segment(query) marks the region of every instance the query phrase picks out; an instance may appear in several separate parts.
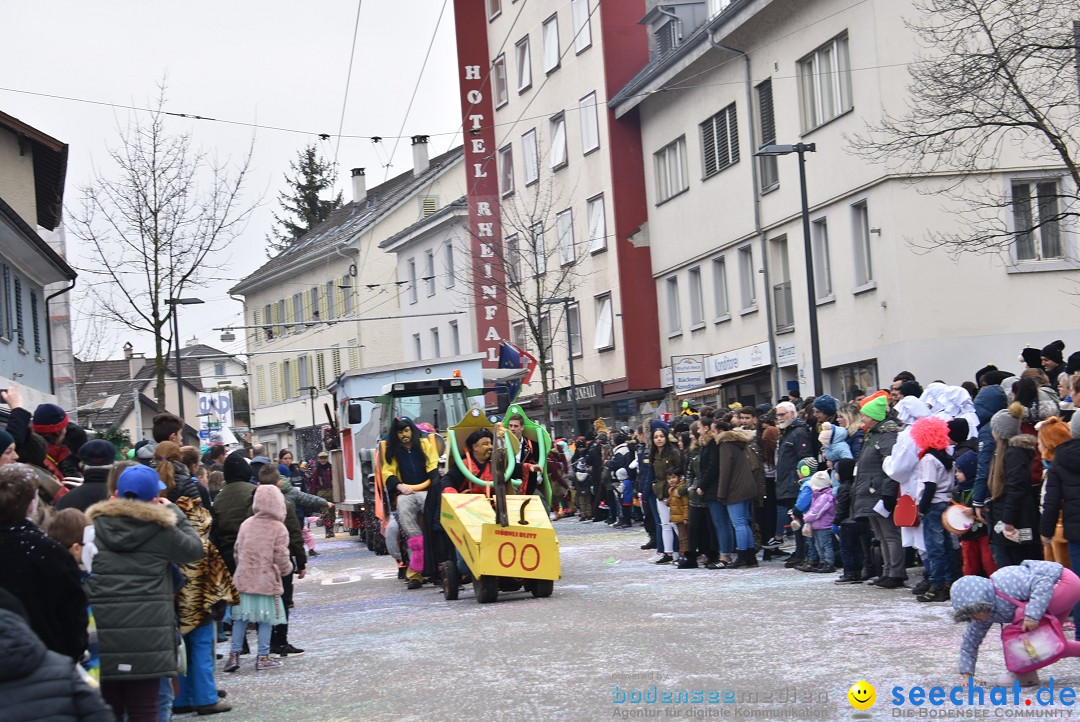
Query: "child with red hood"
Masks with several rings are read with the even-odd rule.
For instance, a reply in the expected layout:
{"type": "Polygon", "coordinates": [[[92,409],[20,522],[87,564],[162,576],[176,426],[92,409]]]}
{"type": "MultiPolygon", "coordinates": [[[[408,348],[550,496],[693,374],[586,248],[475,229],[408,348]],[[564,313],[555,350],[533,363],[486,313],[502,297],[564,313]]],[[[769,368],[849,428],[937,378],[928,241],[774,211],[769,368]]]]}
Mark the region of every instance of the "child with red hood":
{"type": "Polygon", "coordinates": [[[916,420],[911,429],[911,438],[915,445],[918,459],[914,473],[928,566],[927,573],[930,584],[928,590],[916,598],[921,602],[941,602],[949,600],[949,587],[959,576],[951,537],[946,531],[942,522],[942,514],[949,506],[955,481],[953,469],[952,449],[947,420],[934,416],[929,416],[916,420]]]}

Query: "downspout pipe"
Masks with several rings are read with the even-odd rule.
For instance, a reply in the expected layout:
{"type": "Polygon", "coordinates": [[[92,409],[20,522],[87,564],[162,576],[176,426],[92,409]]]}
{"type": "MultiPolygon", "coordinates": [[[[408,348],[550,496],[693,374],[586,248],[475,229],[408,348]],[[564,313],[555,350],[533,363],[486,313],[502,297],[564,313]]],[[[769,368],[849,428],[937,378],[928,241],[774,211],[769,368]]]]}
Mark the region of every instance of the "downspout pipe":
{"type": "Polygon", "coordinates": [[[45,323],[46,333],[46,340],[49,351],[50,392],[55,395],[55,366],[53,348],[49,307],[49,302],[54,298],[69,292],[76,286],[76,277],[73,276],[70,280],[70,285],[51,294],[44,299],[44,309],[46,313],[45,323]]]}
{"type": "MultiPolygon", "coordinates": [[[[780,384],[773,313],[773,302],[770,283],[768,245],[762,229],[759,184],[759,169],[756,157],[752,156],[751,162],[754,226],[759,241],[764,288],[767,328],[771,356],[770,375],[774,401],[780,398],[780,384]]],[[[746,52],[717,42],[711,30],[707,35],[713,48],[741,56],[744,61],[744,79],[747,114],[752,149],[754,147],[753,138],[756,126],[754,113],[753,90],[750,56],[746,52]]]]}

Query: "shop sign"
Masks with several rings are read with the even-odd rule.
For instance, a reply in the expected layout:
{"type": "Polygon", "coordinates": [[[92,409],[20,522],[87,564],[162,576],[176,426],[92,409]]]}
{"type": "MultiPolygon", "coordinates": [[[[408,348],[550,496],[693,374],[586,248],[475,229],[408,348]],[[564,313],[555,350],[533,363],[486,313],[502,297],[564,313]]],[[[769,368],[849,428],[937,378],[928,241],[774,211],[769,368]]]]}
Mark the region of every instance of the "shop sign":
{"type": "Polygon", "coordinates": [[[727,352],[710,356],[706,360],[707,373],[709,377],[723,376],[741,372],[752,369],[770,365],[771,361],[771,355],[767,342],[731,350],[727,352]]]}
{"type": "Polygon", "coordinates": [[[778,341],[776,346],[777,352],[777,367],[784,367],[796,365],[798,361],[797,346],[794,341],[783,343],[778,341]]]}
{"type": "MultiPolygon", "coordinates": [[[[586,384],[580,384],[576,386],[576,394],[578,402],[596,400],[602,398],[602,384],[599,382],[591,382],[586,384]]],[[[570,386],[552,391],[548,396],[548,402],[550,406],[566,405],[571,403],[570,386]]]]}
{"type": "Polygon", "coordinates": [[[675,393],[682,393],[703,386],[706,379],[704,355],[671,356],[671,369],[675,393]]]}

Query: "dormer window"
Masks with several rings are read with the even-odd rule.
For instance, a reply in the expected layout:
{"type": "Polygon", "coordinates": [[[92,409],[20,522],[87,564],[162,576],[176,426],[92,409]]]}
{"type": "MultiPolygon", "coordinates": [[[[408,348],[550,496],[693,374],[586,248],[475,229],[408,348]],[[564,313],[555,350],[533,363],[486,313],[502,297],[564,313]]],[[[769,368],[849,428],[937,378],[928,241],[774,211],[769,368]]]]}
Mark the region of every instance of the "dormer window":
{"type": "Polygon", "coordinates": [[[648,27],[653,37],[653,53],[655,59],[664,58],[681,45],[685,39],[691,35],[706,22],[710,7],[706,0],[669,0],[658,4],[638,23],[648,27]]]}
{"type": "Polygon", "coordinates": [[[681,36],[679,32],[679,21],[672,19],[657,29],[654,35],[656,42],[656,49],[657,55],[661,57],[665,56],[677,47],[681,40],[681,36]]]}

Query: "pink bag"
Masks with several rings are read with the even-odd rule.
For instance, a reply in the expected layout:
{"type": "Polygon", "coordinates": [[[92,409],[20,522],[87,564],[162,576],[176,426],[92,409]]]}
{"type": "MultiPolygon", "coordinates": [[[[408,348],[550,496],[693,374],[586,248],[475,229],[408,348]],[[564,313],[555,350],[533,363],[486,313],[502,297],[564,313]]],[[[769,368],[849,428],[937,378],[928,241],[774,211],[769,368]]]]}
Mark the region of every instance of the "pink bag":
{"type": "Polygon", "coordinates": [[[1017,606],[1017,618],[1010,624],[1003,627],[1001,634],[1006,666],[1009,671],[1018,675],[1024,675],[1056,662],[1066,654],[1066,641],[1059,619],[1052,615],[1044,615],[1036,628],[1026,633],[1022,628],[1024,610],[1026,605],[996,590],[997,595],[1017,606]]]}
{"type": "Polygon", "coordinates": [[[409,551],[409,560],[408,565],[411,570],[418,573],[422,573],[424,568],[424,545],[423,536],[415,536],[408,539],[407,543],[409,551]]]}

